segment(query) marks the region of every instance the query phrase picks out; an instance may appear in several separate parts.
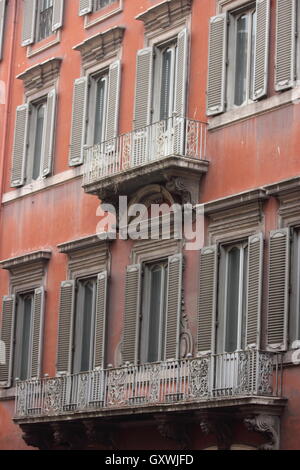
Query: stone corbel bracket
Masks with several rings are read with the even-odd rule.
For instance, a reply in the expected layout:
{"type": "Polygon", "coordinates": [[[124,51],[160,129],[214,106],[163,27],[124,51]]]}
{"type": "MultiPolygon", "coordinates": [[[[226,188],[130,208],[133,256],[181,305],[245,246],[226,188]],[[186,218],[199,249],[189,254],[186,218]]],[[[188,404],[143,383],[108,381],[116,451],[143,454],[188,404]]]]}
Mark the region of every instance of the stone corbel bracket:
{"type": "Polygon", "coordinates": [[[244,423],[247,429],[251,431],[258,432],[264,435],[268,440],[268,442],[259,446],[259,450],[279,450],[280,444],[280,416],[267,415],[259,414],[260,415],[249,416],[244,419],[244,423]]]}

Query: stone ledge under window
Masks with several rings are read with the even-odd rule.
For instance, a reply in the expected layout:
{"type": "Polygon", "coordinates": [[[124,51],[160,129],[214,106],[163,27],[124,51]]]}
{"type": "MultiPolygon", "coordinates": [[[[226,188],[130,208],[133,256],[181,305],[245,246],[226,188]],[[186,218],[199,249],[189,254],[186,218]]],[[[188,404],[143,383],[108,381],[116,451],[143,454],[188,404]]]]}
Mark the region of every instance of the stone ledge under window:
{"type": "Polygon", "coordinates": [[[16,78],[22,80],[24,84],[26,91],[30,91],[38,89],[44,88],[52,84],[56,81],[58,77],[62,59],[57,57],[55,58],[51,58],[41,63],[35,65],[29,68],[17,76],[16,78]]]}
{"type": "Polygon", "coordinates": [[[280,227],[286,227],[292,225],[298,225],[300,221],[300,177],[298,176],[293,178],[276,183],[266,186],[267,195],[277,197],[279,201],[279,208],[278,212],[280,219],[280,227]]]}
{"type": "Polygon", "coordinates": [[[0,402],[2,401],[15,400],[16,394],[16,388],[10,388],[8,389],[0,389],[0,402]]]}
{"type": "Polygon", "coordinates": [[[187,15],[191,13],[192,0],[166,0],[156,5],[155,5],[136,17],[135,19],[139,20],[144,22],[146,34],[147,33],[155,31],[160,28],[163,28],[169,25],[177,22],[187,17],[187,15]]]}

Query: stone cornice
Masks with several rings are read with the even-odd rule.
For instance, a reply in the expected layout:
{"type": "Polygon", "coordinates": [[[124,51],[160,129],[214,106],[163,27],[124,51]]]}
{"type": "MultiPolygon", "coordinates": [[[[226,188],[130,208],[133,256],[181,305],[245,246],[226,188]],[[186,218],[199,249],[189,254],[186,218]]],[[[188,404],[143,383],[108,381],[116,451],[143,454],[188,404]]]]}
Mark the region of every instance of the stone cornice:
{"type": "Polygon", "coordinates": [[[155,5],[136,17],[137,20],[143,21],[145,26],[145,30],[147,33],[177,22],[186,18],[190,14],[191,10],[192,0],[166,0],[156,5],[155,5]]]}
{"type": "Polygon", "coordinates": [[[71,254],[77,251],[97,246],[97,247],[101,246],[105,248],[107,247],[107,243],[111,241],[108,236],[107,239],[102,239],[100,238],[96,235],[90,235],[92,236],[85,237],[78,239],[66,242],[62,244],[58,245],[58,248],[61,253],[67,254],[71,254]]]}
{"type": "Polygon", "coordinates": [[[299,176],[286,180],[281,181],[271,185],[266,186],[267,194],[274,197],[278,198],[279,202],[279,206],[278,213],[280,218],[279,222],[281,227],[285,227],[299,225],[300,221],[300,178],[299,176]]]}
{"type": "Polygon", "coordinates": [[[52,252],[49,250],[38,251],[29,253],[24,255],[4,260],[0,262],[0,268],[11,271],[20,268],[37,263],[44,262],[48,262],[51,257],[52,252]]]}
{"type": "Polygon", "coordinates": [[[205,210],[205,215],[209,216],[216,213],[232,209],[252,203],[257,202],[261,202],[269,198],[265,190],[261,188],[257,189],[251,190],[245,192],[226,197],[206,203],[204,204],[205,210]]]}
{"type": "Polygon", "coordinates": [[[285,194],[297,191],[300,191],[300,176],[297,176],[290,179],[285,180],[269,185],[265,186],[266,191],[269,196],[277,196],[279,197],[285,194]]]}
{"type": "Polygon", "coordinates": [[[124,36],[125,28],[120,26],[116,26],[103,32],[101,32],[87,39],[81,43],[73,47],[73,49],[80,52],[82,57],[82,61],[84,65],[91,62],[95,62],[102,59],[107,56],[111,55],[116,54],[118,50],[121,46],[124,36]]]}
{"type": "Polygon", "coordinates": [[[59,73],[61,63],[63,59],[55,57],[56,58],[51,58],[41,63],[35,65],[29,68],[17,76],[16,78],[22,80],[26,91],[32,91],[32,90],[44,88],[52,84],[57,80],[59,73]]]}

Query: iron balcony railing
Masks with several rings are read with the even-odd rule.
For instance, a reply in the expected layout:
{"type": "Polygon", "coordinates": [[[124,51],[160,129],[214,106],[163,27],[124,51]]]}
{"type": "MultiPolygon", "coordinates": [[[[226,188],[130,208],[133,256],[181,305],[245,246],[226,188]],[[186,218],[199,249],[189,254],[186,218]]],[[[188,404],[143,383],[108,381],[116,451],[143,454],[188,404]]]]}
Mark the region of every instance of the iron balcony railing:
{"type": "Polygon", "coordinates": [[[151,162],[163,159],[169,156],[176,155],[197,159],[204,160],[206,156],[207,124],[202,122],[189,119],[182,117],[175,116],[168,119],[157,122],[146,127],[135,130],[94,146],[85,148],[85,167],[83,183],[84,186],[94,183],[108,176],[115,175],[151,162]]]}
{"type": "Polygon", "coordinates": [[[97,370],[79,374],[38,380],[18,381],[16,388],[16,403],[15,418],[24,418],[63,415],[79,412],[145,406],[153,406],[160,404],[198,402],[223,398],[238,398],[242,396],[281,396],[281,369],[280,356],[273,353],[249,350],[187,359],[134,366],[130,365],[115,369],[97,370]]]}

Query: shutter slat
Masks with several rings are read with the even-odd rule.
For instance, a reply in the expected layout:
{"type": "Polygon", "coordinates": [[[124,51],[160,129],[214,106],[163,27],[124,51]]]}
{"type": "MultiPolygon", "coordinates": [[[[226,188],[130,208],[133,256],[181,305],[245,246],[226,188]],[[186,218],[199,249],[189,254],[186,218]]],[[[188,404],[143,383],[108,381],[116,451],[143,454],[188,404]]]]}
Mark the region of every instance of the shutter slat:
{"type": "Polygon", "coordinates": [[[186,96],[188,72],[188,31],[186,28],[179,33],[177,43],[177,62],[176,71],[175,94],[175,112],[178,117],[175,117],[174,124],[174,153],[182,156],[184,147],[184,130],[185,122],[184,120],[186,108],[186,96]]]}
{"type": "Polygon", "coordinates": [[[87,14],[92,12],[93,2],[93,0],[80,0],[79,5],[79,16],[83,16],[87,14]]]}
{"type": "Polygon", "coordinates": [[[95,351],[94,368],[103,368],[105,359],[106,332],[107,299],[108,275],[106,271],[98,274],[97,287],[96,312],[95,340],[95,351]]]}
{"type": "Polygon", "coordinates": [[[183,260],[182,253],[169,258],[168,263],[167,299],[166,316],[166,333],[165,356],[166,359],[179,359],[180,337],[180,324],[182,300],[182,282],[183,260]]]}
{"type": "Polygon", "coordinates": [[[198,352],[203,353],[214,352],[214,338],[215,334],[214,329],[215,325],[216,311],[217,283],[217,246],[212,246],[203,248],[200,253],[200,267],[199,280],[200,284],[198,302],[198,352]]]}
{"type": "Polygon", "coordinates": [[[28,124],[29,110],[29,105],[25,104],[17,107],[16,114],[16,119],[14,140],[13,153],[11,182],[11,186],[14,187],[22,186],[24,184],[26,163],[27,145],[28,124]]]}
{"type": "Polygon", "coordinates": [[[274,230],[270,233],[269,274],[268,309],[268,348],[272,350],[285,350],[287,346],[288,306],[289,294],[289,229],[274,230]]]}
{"type": "Polygon", "coordinates": [[[11,385],[12,368],[13,352],[13,338],[14,334],[15,312],[15,296],[6,296],[3,298],[2,315],[2,322],[1,333],[0,338],[5,346],[5,364],[0,364],[0,387],[10,387],[11,385]]]}
{"type": "Polygon", "coordinates": [[[37,0],[24,0],[23,17],[23,25],[22,42],[22,46],[26,46],[33,43],[35,39],[35,30],[36,16],[37,4],[37,0]]]}
{"type": "Polygon", "coordinates": [[[75,288],[75,281],[71,280],[62,282],[61,287],[59,315],[58,347],[57,356],[57,372],[61,374],[71,373],[72,357],[73,329],[74,317],[75,288]]]}
{"type": "Polygon", "coordinates": [[[225,85],[226,67],[227,45],[227,16],[225,13],[212,17],[210,20],[209,47],[208,81],[207,98],[207,115],[215,115],[224,112],[225,108],[225,85]]]}
{"type": "Polygon", "coordinates": [[[121,63],[119,60],[111,64],[109,71],[109,82],[108,93],[107,108],[106,131],[105,140],[107,141],[116,137],[118,132],[119,105],[120,91],[121,67],[121,63]]]}
{"type": "Polygon", "coordinates": [[[247,284],[246,331],[246,343],[247,347],[255,347],[259,350],[260,344],[261,314],[262,293],[263,271],[263,234],[258,234],[253,236],[249,237],[248,244],[248,267],[247,284]]]}
{"type": "Polygon", "coordinates": [[[136,85],[135,103],[134,124],[134,129],[138,129],[149,125],[151,120],[151,110],[152,88],[153,60],[153,47],[149,47],[138,51],[137,56],[136,85]]]}
{"type": "Polygon", "coordinates": [[[5,18],[6,0],[0,0],[0,60],[2,60],[3,52],[4,33],[5,18]]]}
{"type": "Polygon", "coordinates": [[[54,136],[55,126],[56,104],[56,92],[53,88],[53,90],[49,92],[47,99],[47,104],[46,117],[44,129],[44,138],[42,156],[43,154],[43,171],[42,175],[45,177],[52,173],[53,152],[54,136]]]}
{"type": "Polygon", "coordinates": [[[141,289],[142,269],[141,265],[131,265],[127,267],[126,277],[125,298],[124,327],[122,349],[122,354],[123,362],[137,363],[138,359],[138,346],[139,332],[140,316],[141,294],[141,289]]]}
{"type": "Polygon", "coordinates": [[[83,77],[74,81],[74,88],[72,110],[71,140],[70,148],[69,163],[70,166],[75,166],[83,163],[83,151],[85,135],[87,104],[88,81],[88,77],[83,77]]]}
{"type": "Polygon", "coordinates": [[[43,334],[44,320],[45,296],[45,292],[43,287],[42,287],[35,290],[33,312],[33,323],[32,346],[31,371],[30,376],[32,378],[37,378],[41,376],[42,360],[43,334]]]}
{"type": "Polygon", "coordinates": [[[296,0],[277,0],[276,23],[276,41],[275,64],[275,87],[276,91],[286,90],[294,85],[296,76],[296,0]]]}
{"type": "Polygon", "coordinates": [[[53,5],[52,27],[52,29],[53,33],[54,32],[62,27],[63,23],[64,4],[64,0],[54,0],[53,5]]]}
{"type": "Polygon", "coordinates": [[[257,0],[256,5],[256,37],[255,50],[254,73],[254,81],[253,99],[255,100],[263,97],[267,94],[268,78],[268,68],[269,46],[270,17],[270,0],[257,0]]]}

